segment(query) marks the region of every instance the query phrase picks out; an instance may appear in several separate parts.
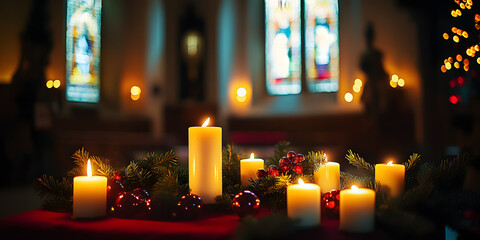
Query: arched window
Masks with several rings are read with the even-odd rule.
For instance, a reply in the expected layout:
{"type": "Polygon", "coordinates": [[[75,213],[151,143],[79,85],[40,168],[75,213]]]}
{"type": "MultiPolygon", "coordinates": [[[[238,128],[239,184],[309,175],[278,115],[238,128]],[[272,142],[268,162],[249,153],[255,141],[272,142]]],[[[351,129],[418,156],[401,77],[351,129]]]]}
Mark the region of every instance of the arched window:
{"type": "Polygon", "coordinates": [[[266,76],[266,83],[268,94],[274,95],[299,94],[302,90],[302,80],[309,92],[338,92],[339,62],[338,31],[338,5],[337,0],[265,0],[265,26],[266,76]],[[302,48],[305,51],[302,55],[302,48]]]}

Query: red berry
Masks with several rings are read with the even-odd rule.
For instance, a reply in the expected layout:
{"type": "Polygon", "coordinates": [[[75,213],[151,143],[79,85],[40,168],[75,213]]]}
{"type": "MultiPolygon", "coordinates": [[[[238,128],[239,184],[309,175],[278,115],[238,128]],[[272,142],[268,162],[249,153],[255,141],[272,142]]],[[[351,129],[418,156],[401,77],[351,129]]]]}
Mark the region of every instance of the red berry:
{"type": "Polygon", "coordinates": [[[268,175],[267,171],[266,171],[263,169],[258,169],[256,173],[257,177],[259,178],[263,178],[267,176],[268,175]]]}
{"type": "Polygon", "coordinates": [[[284,165],[288,165],[290,162],[290,160],[286,157],[282,157],[279,161],[279,163],[280,167],[284,165]]]}
{"type": "Polygon", "coordinates": [[[297,164],[303,162],[305,159],[304,155],[302,154],[296,154],[294,162],[297,164]]]}
{"type": "Polygon", "coordinates": [[[280,170],[283,172],[287,172],[291,169],[290,166],[291,165],[285,164],[280,166],[280,170]]]}
{"type": "Polygon", "coordinates": [[[268,172],[268,176],[273,177],[275,177],[279,175],[279,173],[280,175],[279,170],[273,170],[268,172]]]}
{"type": "Polygon", "coordinates": [[[274,170],[278,170],[277,166],[273,165],[270,165],[268,168],[268,172],[270,172],[274,170]]]}
{"type": "Polygon", "coordinates": [[[293,169],[297,174],[302,174],[303,172],[303,166],[301,165],[295,165],[293,169]]]}
{"type": "Polygon", "coordinates": [[[296,153],[293,151],[289,151],[287,154],[287,158],[292,161],[296,158],[295,157],[296,153]]]}

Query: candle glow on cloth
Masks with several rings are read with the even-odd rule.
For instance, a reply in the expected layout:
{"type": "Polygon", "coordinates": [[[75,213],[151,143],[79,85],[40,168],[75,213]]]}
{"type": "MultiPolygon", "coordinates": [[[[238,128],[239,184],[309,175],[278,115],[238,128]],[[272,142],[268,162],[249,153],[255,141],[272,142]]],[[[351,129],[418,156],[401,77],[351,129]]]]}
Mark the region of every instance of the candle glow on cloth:
{"type": "Polygon", "coordinates": [[[339,218],[340,222],[339,229],[345,231],[359,233],[365,233],[373,231],[375,226],[374,222],[375,212],[375,193],[373,190],[364,188],[358,188],[354,185],[349,189],[345,189],[340,192],[340,199],[339,218]]]}
{"type": "Polygon", "coordinates": [[[263,169],[264,167],[264,160],[262,159],[256,159],[254,158],[254,154],[252,153],[249,159],[244,159],[240,161],[240,165],[241,183],[243,185],[248,185],[251,177],[254,181],[257,177],[256,173],[258,169],[263,169]]]}
{"type": "Polygon", "coordinates": [[[299,178],[299,184],[291,185],[287,187],[287,211],[288,217],[295,219],[299,219],[300,221],[299,225],[304,227],[315,226],[320,225],[320,205],[321,201],[320,194],[320,187],[315,184],[306,184],[299,178]]]}
{"type": "MultiPolygon", "coordinates": [[[[321,190],[322,195],[323,194],[332,190],[336,190],[340,189],[340,164],[335,162],[328,162],[324,164],[321,164],[318,170],[314,172],[314,175],[315,183],[319,185],[321,190]]],[[[325,154],[325,159],[327,159],[325,154]]]]}
{"type": "Polygon", "coordinates": [[[402,164],[392,164],[393,160],[386,164],[375,164],[375,181],[379,182],[383,186],[388,187],[390,192],[390,196],[397,197],[402,194],[404,190],[405,166],[402,164]]]}
{"type": "Polygon", "coordinates": [[[215,197],[222,195],[222,129],[219,127],[207,127],[209,122],[209,117],[201,127],[189,127],[189,185],[191,192],[200,196],[206,204],[210,204],[215,203],[215,197]]]}
{"type": "Polygon", "coordinates": [[[106,212],[107,178],[103,176],[92,176],[92,171],[91,166],[90,159],[88,159],[87,166],[87,176],[78,176],[74,178],[73,195],[73,218],[79,219],[82,218],[93,218],[102,217],[106,216],[106,212]]]}

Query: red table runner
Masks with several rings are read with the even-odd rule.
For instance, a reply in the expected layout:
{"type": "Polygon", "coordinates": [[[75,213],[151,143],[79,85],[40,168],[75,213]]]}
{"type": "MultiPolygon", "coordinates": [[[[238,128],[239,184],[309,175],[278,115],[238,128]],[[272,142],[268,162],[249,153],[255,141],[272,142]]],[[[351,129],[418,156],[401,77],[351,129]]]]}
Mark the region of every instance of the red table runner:
{"type": "MultiPolygon", "coordinates": [[[[121,219],[111,217],[107,218],[88,221],[78,221],[71,219],[71,213],[61,213],[42,210],[33,210],[5,218],[0,220],[0,235],[4,240],[6,235],[14,239],[80,239],[85,240],[104,239],[116,239],[116,240],[127,239],[131,240],[142,239],[228,239],[233,237],[236,229],[241,223],[236,215],[220,215],[200,220],[179,222],[121,219]]],[[[295,235],[295,238],[302,239],[306,239],[311,237],[325,239],[388,239],[389,237],[383,232],[378,230],[370,234],[351,234],[340,232],[338,229],[339,220],[327,219],[322,219],[322,226],[314,229],[310,229],[295,235]]]]}

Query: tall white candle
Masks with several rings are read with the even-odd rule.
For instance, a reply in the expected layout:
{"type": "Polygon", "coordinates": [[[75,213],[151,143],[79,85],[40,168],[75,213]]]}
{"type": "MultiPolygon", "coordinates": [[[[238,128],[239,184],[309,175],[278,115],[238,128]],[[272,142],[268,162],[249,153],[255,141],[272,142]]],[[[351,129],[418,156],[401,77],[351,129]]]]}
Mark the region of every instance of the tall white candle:
{"type": "Polygon", "coordinates": [[[257,177],[256,173],[258,169],[263,169],[264,167],[264,160],[262,159],[254,158],[254,154],[252,153],[249,159],[245,159],[241,160],[240,164],[241,184],[244,185],[248,185],[250,179],[257,179],[257,177]]]}
{"type": "Polygon", "coordinates": [[[307,227],[308,226],[315,226],[320,225],[321,220],[320,215],[320,187],[315,184],[306,184],[299,178],[299,184],[291,185],[287,187],[287,211],[288,217],[295,219],[299,219],[300,221],[299,225],[307,227]]]}
{"type": "Polygon", "coordinates": [[[359,233],[364,233],[373,231],[375,226],[374,224],[375,212],[375,193],[373,190],[364,188],[357,188],[354,184],[351,189],[345,189],[340,192],[340,196],[339,217],[340,222],[339,229],[345,231],[359,233]]]}
{"type": "Polygon", "coordinates": [[[200,196],[206,204],[215,203],[215,197],[222,195],[222,129],[219,127],[208,127],[209,117],[201,127],[189,127],[189,185],[191,192],[200,196]]]}
{"type": "Polygon", "coordinates": [[[107,186],[107,178],[102,176],[92,176],[91,163],[90,165],[90,158],[87,163],[87,176],[78,176],[74,178],[73,193],[73,217],[78,219],[83,218],[93,218],[102,217],[106,216],[106,208],[107,186]]]}

